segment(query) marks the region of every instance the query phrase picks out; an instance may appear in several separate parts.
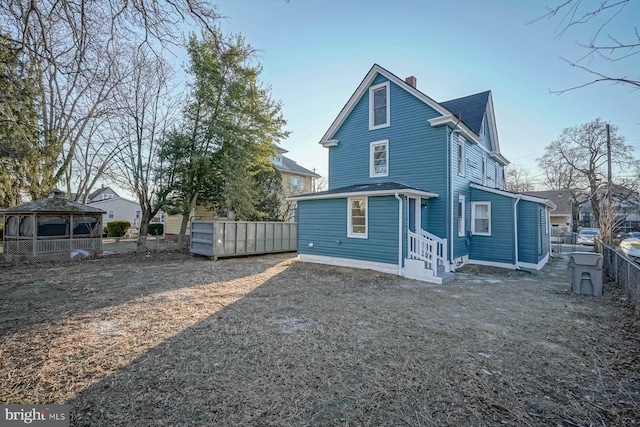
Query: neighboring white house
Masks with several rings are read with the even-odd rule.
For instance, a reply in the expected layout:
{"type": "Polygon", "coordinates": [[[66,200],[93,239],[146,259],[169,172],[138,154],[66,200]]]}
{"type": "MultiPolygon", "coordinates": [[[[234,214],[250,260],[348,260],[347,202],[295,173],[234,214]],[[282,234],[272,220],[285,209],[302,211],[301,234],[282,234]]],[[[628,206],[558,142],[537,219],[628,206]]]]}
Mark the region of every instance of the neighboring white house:
{"type": "Polygon", "coordinates": [[[141,210],[140,205],[136,202],[117,196],[118,197],[109,198],[88,203],[89,206],[95,207],[101,209],[106,212],[103,216],[103,225],[106,226],[106,224],[113,221],[122,220],[129,221],[132,227],[139,228],[141,217],[141,210]]]}

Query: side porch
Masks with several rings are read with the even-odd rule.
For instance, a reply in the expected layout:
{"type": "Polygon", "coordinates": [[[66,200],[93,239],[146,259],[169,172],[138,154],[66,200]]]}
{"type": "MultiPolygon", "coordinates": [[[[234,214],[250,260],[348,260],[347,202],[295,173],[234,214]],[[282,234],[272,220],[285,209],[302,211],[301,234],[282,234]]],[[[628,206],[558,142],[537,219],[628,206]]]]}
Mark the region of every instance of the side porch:
{"type": "Polygon", "coordinates": [[[383,183],[348,187],[293,197],[298,203],[298,254],[301,261],[376,270],[438,284],[446,283],[454,279],[447,256],[448,241],[428,231],[427,205],[430,199],[435,199],[439,195],[393,183],[383,183]]]}

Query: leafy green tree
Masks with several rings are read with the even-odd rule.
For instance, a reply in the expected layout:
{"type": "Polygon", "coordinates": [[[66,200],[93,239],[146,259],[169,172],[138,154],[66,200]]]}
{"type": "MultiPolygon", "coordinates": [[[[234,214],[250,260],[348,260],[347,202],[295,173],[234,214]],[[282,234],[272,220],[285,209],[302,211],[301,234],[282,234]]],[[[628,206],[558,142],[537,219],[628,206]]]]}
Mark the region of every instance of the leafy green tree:
{"type": "Polygon", "coordinates": [[[188,70],[193,77],[189,97],[180,125],[165,138],[160,154],[165,179],[164,190],[168,203],[167,212],[181,214],[183,218],[177,246],[182,247],[190,214],[198,204],[207,205],[219,213],[234,212],[237,218],[247,218],[254,214],[256,200],[258,196],[254,179],[254,175],[265,168],[274,152],[274,144],[287,135],[283,128],[286,123],[281,112],[281,103],[271,99],[270,88],[262,85],[258,80],[262,67],[253,64],[253,50],[240,35],[225,37],[217,33],[205,34],[201,40],[192,35],[187,49],[191,58],[188,70]]]}
{"type": "Polygon", "coordinates": [[[26,179],[30,167],[37,155],[34,151],[38,137],[38,128],[35,101],[35,79],[29,75],[21,58],[18,45],[4,35],[0,35],[0,206],[10,206],[20,203],[20,192],[27,189],[26,179]]]}
{"type": "Polygon", "coordinates": [[[282,206],[284,195],[281,173],[272,165],[261,170],[254,175],[254,184],[258,191],[258,194],[254,208],[254,213],[248,217],[249,220],[268,221],[279,221],[283,220],[283,215],[282,206]]]}

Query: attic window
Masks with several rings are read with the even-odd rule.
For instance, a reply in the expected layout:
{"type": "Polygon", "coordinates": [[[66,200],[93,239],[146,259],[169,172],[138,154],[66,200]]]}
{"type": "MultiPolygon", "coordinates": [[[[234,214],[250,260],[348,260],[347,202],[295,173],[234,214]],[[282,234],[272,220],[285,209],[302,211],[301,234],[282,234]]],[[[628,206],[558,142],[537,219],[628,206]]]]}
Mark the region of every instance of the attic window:
{"type": "Polygon", "coordinates": [[[282,165],[282,157],[281,155],[278,155],[270,157],[271,162],[276,165],[282,165]]]}
{"type": "Polygon", "coordinates": [[[384,83],[370,87],[369,92],[369,130],[373,130],[390,126],[389,89],[389,83],[388,81],[384,83]]]}

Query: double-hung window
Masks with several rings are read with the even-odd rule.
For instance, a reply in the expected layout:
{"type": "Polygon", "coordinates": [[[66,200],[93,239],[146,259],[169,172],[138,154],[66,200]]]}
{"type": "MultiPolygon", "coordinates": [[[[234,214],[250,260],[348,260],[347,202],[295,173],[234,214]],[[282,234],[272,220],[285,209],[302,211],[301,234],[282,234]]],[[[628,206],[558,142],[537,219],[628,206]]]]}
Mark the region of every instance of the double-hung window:
{"type": "Polygon", "coordinates": [[[485,187],[487,184],[487,160],[486,155],[483,155],[482,160],[482,183],[485,187]]]}
{"type": "Polygon", "coordinates": [[[465,174],[465,140],[462,136],[458,136],[457,154],[458,164],[458,172],[459,176],[464,176],[465,174]]]}
{"type": "Polygon", "coordinates": [[[491,236],[491,202],[472,202],[472,219],[471,217],[472,234],[477,235],[482,235],[491,236]]]}
{"type": "Polygon", "coordinates": [[[369,130],[373,130],[390,126],[390,122],[389,81],[381,84],[370,87],[369,92],[369,130]]]}
{"type": "Polygon", "coordinates": [[[367,238],[368,234],[367,200],[366,196],[361,198],[349,198],[348,201],[347,224],[347,236],[353,238],[367,238]]]}
{"type": "Polygon", "coordinates": [[[466,229],[465,220],[465,212],[466,208],[465,205],[465,195],[459,195],[458,206],[458,236],[461,237],[465,236],[466,229]]]}
{"type": "Polygon", "coordinates": [[[389,170],[389,144],[387,140],[371,142],[370,147],[370,177],[381,177],[388,176],[389,170]]]}
{"type": "Polygon", "coordinates": [[[115,215],[115,210],[113,209],[108,209],[108,219],[114,219],[115,215]]]}

